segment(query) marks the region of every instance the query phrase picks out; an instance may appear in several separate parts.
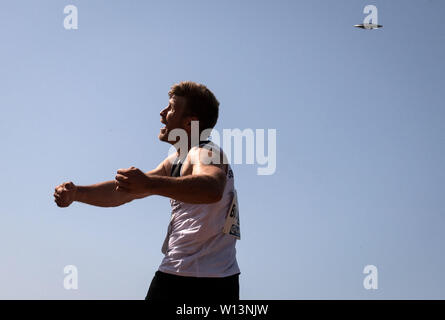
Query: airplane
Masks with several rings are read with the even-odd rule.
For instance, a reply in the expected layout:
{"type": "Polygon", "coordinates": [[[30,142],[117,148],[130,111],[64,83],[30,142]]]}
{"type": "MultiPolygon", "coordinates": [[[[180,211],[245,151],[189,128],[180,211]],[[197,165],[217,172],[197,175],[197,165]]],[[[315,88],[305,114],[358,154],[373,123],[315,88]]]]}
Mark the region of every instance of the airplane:
{"type": "Polygon", "coordinates": [[[376,29],[384,27],[382,25],[374,24],[357,24],[359,25],[354,25],[354,27],[365,29],[376,29]]]}

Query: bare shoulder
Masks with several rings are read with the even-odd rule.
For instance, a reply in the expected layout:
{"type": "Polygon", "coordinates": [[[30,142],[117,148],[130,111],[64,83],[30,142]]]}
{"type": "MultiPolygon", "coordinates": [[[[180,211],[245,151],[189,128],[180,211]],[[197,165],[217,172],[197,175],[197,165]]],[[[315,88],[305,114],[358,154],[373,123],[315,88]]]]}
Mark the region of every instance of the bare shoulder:
{"type": "Polygon", "coordinates": [[[214,166],[222,169],[226,174],[228,169],[228,162],[226,157],[223,151],[216,145],[212,143],[208,144],[191,148],[188,154],[187,159],[188,165],[192,166],[196,165],[201,166],[214,166]]]}

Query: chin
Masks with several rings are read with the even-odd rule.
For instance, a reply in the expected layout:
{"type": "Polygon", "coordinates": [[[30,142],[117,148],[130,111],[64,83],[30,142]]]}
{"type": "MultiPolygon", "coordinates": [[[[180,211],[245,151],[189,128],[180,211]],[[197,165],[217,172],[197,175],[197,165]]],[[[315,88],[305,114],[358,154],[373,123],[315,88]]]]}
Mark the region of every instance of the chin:
{"type": "Polygon", "coordinates": [[[166,133],[160,132],[158,136],[158,139],[161,141],[167,141],[168,139],[168,133],[166,133]]]}

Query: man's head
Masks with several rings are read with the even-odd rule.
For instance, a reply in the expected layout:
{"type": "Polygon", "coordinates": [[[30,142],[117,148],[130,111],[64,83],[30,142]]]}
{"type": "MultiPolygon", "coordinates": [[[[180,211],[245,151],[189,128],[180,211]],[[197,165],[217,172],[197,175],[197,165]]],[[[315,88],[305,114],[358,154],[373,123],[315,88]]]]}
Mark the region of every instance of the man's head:
{"type": "Polygon", "coordinates": [[[166,124],[160,131],[159,140],[174,143],[177,141],[168,141],[169,132],[174,129],[182,129],[186,131],[189,137],[191,132],[191,121],[199,121],[199,133],[206,129],[212,129],[217,122],[219,110],[219,103],[215,96],[206,86],[190,81],[184,81],[172,86],[169,92],[169,105],[160,112],[161,118],[161,123],[166,124]]]}

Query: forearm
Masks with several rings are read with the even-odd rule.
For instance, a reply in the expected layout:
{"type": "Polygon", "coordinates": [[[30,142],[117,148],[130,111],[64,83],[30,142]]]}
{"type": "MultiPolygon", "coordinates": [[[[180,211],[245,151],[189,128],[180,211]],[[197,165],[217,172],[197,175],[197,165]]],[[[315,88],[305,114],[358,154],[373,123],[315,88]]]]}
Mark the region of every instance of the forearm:
{"type": "Polygon", "coordinates": [[[116,185],[114,180],[104,182],[86,186],[77,186],[75,198],[75,201],[81,202],[92,205],[102,207],[115,207],[131,201],[125,193],[115,191],[116,185]]]}
{"type": "Polygon", "coordinates": [[[149,188],[151,193],[171,198],[182,202],[200,204],[217,202],[221,199],[224,189],[224,185],[222,185],[211,176],[201,175],[188,175],[183,177],[154,176],[150,176],[149,188]]]}

